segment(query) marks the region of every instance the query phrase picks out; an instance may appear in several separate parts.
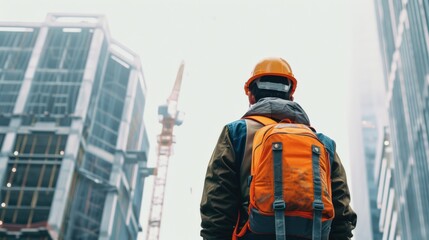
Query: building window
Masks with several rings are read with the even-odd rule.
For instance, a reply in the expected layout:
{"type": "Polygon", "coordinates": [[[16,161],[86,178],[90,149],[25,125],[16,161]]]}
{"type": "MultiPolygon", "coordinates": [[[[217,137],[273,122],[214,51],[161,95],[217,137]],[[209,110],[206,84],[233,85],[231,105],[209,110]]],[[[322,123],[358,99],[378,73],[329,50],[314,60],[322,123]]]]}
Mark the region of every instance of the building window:
{"type": "Polygon", "coordinates": [[[88,29],[84,29],[80,32],[63,32],[61,28],[52,28],[49,31],[45,45],[40,58],[41,58],[33,80],[25,111],[32,114],[69,115],[74,113],[78,95],[84,72],[92,38],[92,32],[88,29]]]}
{"type": "MultiPolygon", "coordinates": [[[[422,229],[425,225],[424,223],[419,220],[421,219],[415,216],[420,216],[420,214],[423,214],[419,211],[418,204],[418,199],[419,199],[416,191],[416,187],[412,181],[407,182],[409,183],[406,189],[405,190],[405,195],[406,209],[403,209],[408,213],[409,225],[411,232],[412,237],[409,239],[425,239],[425,236],[422,236],[422,229]]],[[[413,176],[415,173],[415,168],[413,167],[412,166],[410,176],[413,176]]]]}
{"type": "Polygon", "coordinates": [[[20,90],[21,86],[31,55],[37,36],[38,30],[36,29],[31,32],[16,32],[0,31],[0,113],[12,113],[20,90]]]}
{"type": "Polygon", "coordinates": [[[98,239],[100,228],[105,202],[107,192],[106,189],[101,188],[96,184],[84,178],[78,178],[77,183],[77,190],[73,200],[69,221],[65,231],[65,239],[98,239]]]}
{"type": "Polygon", "coordinates": [[[16,140],[14,151],[17,159],[21,159],[18,155],[34,157],[35,154],[50,155],[54,155],[58,156],[63,154],[65,147],[67,139],[67,135],[58,135],[51,133],[36,133],[32,134],[18,134],[16,140]]]}
{"type": "Polygon", "coordinates": [[[141,86],[139,82],[138,82],[136,91],[136,95],[134,101],[134,105],[132,114],[133,118],[131,119],[129,132],[128,135],[127,146],[127,150],[135,151],[140,149],[139,142],[140,137],[141,139],[141,131],[143,124],[143,116],[145,100],[143,93],[141,90],[141,86]]]}
{"type": "Polygon", "coordinates": [[[6,134],[0,134],[0,150],[1,150],[3,142],[5,135],[6,134]]]}
{"type": "Polygon", "coordinates": [[[88,153],[85,154],[84,165],[84,169],[85,169],[106,181],[109,181],[110,175],[112,168],[112,164],[92,154],[88,153]]]}
{"type": "Polygon", "coordinates": [[[425,226],[423,226],[427,229],[429,229],[429,202],[426,200],[429,199],[429,183],[426,181],[429,176],[429,172],[428,157],[426,154],[427,150],[425,146],[425,140],[423,136],[423,130],[420,128],[417,133],[414,140],[414,147],[416,167],[417,177],[416,175],[417,180],[415,184],[418,186],[419,192],[419,198],[421,202],[421,213],[424,220],[425,226]]]}
{"type": "Polygon", "coordinates": [[[0,219],[6,227],[10,224],[21,226],[36,226],[47,221],[64,152],[65,145],[67,139],[65,135],[57,135],[50,133],[37,133],[33,134],[17,134],[14,151],[9,158],[8,164],[1,188],[0,199],[2,206],[0,210],[0,219]]]}
{"type": "Polygon", "coordinates": [[[99,98],[97,104],[95,115],[89,139],[89,143],[101,148],[113,154],[116,148],[118,133],[124,105],[130,72],[131,71],[110,57],[107,64],[105,78],[102,84],[99,98]]]}

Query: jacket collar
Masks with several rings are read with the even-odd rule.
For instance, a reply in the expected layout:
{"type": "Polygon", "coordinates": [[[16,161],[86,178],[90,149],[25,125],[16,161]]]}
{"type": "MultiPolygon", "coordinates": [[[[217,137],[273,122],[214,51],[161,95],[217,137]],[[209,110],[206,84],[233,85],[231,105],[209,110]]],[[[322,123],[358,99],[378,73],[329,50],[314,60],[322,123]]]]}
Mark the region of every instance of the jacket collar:
{"type": "Polygon", "coordinates": [[[295,102],[278,98],[270,97],[261,99],[249,108],[249,110],[245,113],[243,117],[255,115],[263,116],[271,118],[277,121],[280,121],[284,119],[288,119],[292,121],[292,122],[304,124],[310,127],[310,122],[308,116],[299,104],[295,102]]]}

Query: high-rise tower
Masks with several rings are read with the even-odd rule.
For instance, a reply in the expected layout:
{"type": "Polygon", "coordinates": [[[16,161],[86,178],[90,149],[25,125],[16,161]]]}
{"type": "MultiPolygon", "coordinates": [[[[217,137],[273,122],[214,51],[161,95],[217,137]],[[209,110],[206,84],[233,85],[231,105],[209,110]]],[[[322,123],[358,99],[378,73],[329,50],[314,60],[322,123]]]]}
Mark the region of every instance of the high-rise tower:
{"type": "Polygon", "coordinates": [[[377,157],[375,165],[375,183],[378,189],[377,200],[378,207],[381,211],[378,226],[383,235],[383,239],[401,239],[406,240],[429,239],[429,114],[429,2],[418,0],[389,1],[385,0],[375,1],[385,79],[384,83],[386,94],[386,104],[388,115],[388,122],[384,136],[383,147],[377,157]]]}
{"type": "Polygon", "coordinates": [[[0,238],[14,236],[24,239],[136,239],[140,227],[139,218],[149,144],[143,121],[146,92],[146,87],[139,59],[137,55],[111,38],[105,17],[97,15],[48,14],[45,23],[0,23],[0,198],[0,238]]]}

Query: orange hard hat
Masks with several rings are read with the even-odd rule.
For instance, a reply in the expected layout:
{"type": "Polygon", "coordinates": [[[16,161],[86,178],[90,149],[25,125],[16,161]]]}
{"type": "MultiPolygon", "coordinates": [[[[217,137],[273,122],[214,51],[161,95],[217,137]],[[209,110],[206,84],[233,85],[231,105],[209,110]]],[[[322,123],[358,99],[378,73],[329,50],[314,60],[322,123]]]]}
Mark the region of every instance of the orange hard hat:
{"type": "Polygon", "coordinates": [[[253,81],[263,76],[279,76],[284,77],[288,79],[292,82],[292,87],[290,91],[290,96],[292,96],[295,91],[297,85],[297,81],[294,76],[292,72],[291,68],[287,61],[281,58],[266,58],[257,63],[252,73],[252,75],[245,84],[244,88],[246,95],[249,95],[249,91],[250,91],[249,87],[253,81]]]}

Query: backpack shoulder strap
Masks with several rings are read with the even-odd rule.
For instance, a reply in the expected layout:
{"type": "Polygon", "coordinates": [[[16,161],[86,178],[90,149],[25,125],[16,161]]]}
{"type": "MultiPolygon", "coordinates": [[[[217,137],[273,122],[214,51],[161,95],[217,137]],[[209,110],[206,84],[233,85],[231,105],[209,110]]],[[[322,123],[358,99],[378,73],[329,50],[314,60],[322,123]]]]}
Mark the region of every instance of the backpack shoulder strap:
{"type": "Polygon", "coordinates": [[[255,121],[265,126],[268,125],[277,123],[276,121],[270,118],[263,116],[254,115],[250,116],[246,116],[242,118],[246,119],[250,119],[255,121]]]}
{"type": "Polygon", "coordinates": [[[321,133],[316,133],[316,134],[318,138],[323,144],[327,150],[329,154],[329,159],[332,167],[333,161],[334,163],[334,158],[336,151],[336,145],[335,141],[330,138],[327,136],[321,133]]]}

